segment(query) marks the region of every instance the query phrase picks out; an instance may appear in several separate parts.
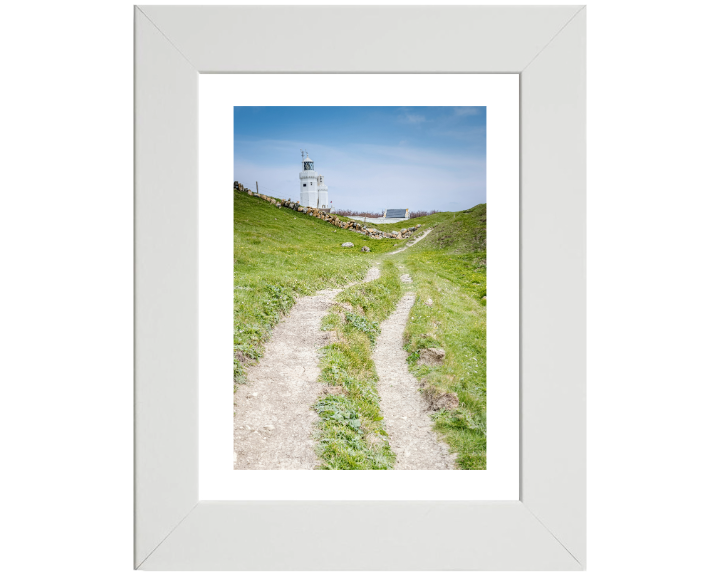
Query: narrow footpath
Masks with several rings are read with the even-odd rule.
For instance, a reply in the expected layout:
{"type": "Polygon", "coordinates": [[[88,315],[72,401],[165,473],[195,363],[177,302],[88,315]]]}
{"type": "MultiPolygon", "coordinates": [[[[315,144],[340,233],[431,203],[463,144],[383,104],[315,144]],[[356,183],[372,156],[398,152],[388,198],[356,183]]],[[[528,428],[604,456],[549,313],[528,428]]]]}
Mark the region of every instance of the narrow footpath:
{"type": "MultiPolygon", "coordinates": [[[[389,435],[389,443],[397,458],[394,469],[399,470],[449,470],[455,468],[455,456],[450,454],[448,446],[438,438],[432,427],[433,423],[427,410],[427,403],[419,392],[420,383],[409,371],[407,364],[407,355],[402,345],[404,332],[410,312],[415,300],[415,294],[409,291],[401,299],[392,315],[381,324],[381,332],[375,347],[373,358],[379,378],[378,391],[381,398],[380,403],[386,424],[385,428],[389,435]]],[[[402,280],[406,283],[412,282],[409,275],[403,275],[402,280]]]]}
{"type": "Polygon", "coordinates": [[[432,230],[432,228],[426,230],[422,235],[415,239],[407,241],[406,246],[394,251],[387,253],[390,255],[396,254],[404,251],[408,248],[419,242],[425,238],[432,230]]]}
{"type": "MultiPolygon", "coordinates": [[[[274,329],[263,356],[257,364],[247,368],[247,385],[240,386],[235,395],[234,444],[234,469],[239,470],[312,470],[318,465],[313,434],[318,417],[312,407],[322,392],[323,384],[319,383],[319,350],[330,342],[330,332],[320,330],[321,320],[328,312],[336,295],[356,282],[342,288],[322,290],[311,296],[300,298],[274,329]]],[[[454,460],[445,444],[438,442],[416,380],[408,371],[405,352],[402,347],[402,336],[415,295],[409,292],[403,297],[394,313],[383,323],[373,356],[380,379],[378,389],[390,439],[390,444],[397,457],[395,469],[454,469],[454,460]]],[[[380,271],[376,265],[370,268],[363,282],[379,279],[380,271]]],[[[404,247],[389,254],[396,254],[424,239],[432,230],[428,230],[404,247]]],[[[403,275],[402,282],[411,282],[409,275],[403,275]]]]}
{"type": "MultiPolygon", "coordinates": [[[[313,295],[298,299],[288,315],[283,318],[274,329],[263,356],[258,363],[247,370],[247,385],[240,386],[235,396],[234,441],[234,469],[239,470],[312,470],[318,463],[314,448],[313,432],[318,416],[311,408],[322,392],[323,385],[319,381],[319,350],[329,342],[330,332],[320,330],[321,319],[328,312],[333,300],[344,288],[322,290],[313,295]]],[[[363,281],[367,282],[380,277],[379,268],[371,267],[363,281]]]]}

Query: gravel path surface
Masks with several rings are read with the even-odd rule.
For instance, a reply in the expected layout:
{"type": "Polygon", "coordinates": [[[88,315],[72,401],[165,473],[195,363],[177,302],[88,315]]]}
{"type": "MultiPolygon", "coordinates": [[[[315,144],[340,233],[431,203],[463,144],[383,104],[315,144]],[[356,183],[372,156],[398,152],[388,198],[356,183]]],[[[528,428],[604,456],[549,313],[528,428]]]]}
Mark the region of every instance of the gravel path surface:
{"type": "Polygon", "coordinates": [[[433,229],[427,229],[422,235],[415,239],[410,241],[403,247],[395,251],[389,253],[390,255],[399,253],[403,251],[424,239],[433,229]]]}
{"type": "Polygon", "coordinates": [[[418,381],[409,371],[406,361],[407,355],[402,346],[403,333],[415,298],[415,293],[405,293],[393,314],[381,324],[381,333],[377,341],[373,357],[379,377],[378,389],[381,399],[380,404],[384,417],[391,447],[397,456],[394,470],[447,470],[455,468],[455,456],[449,453],[448,445],[439,440],[432,428],[432,421],[427,410],[427,404],[418,391],[420,385],[418,381]]]}
{"type": "MultiPolygon", "coordinates": [[[[322,392],[323,385],[317,381],[320,372],[318,350],[329,342],[330,332],[320,331],[321,318],[327,313],[334,298],[342,289],[329,289],[318,292],[314,295],[298,299],[288,315],[279,322],[265,348],[265,354],[255,366],[250,366],[247,371],[247,385],[239,386],[235,396],[234,440],[235,454],[235,469],[282,469],[287,470],[314,469],[318,462],[314,450],[313,429],[318,417],[311,407],[322,392]]],[[[379,278],[380,270],[374,267],[369,270],[363,282],[379,278]]]]}

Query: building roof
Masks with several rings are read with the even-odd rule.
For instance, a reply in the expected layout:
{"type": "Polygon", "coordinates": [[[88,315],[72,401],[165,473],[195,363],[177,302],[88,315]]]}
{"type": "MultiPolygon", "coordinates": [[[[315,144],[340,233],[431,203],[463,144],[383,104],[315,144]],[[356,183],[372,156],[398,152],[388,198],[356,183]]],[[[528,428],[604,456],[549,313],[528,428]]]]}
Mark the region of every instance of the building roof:
{"type": "Polygon", "coordinates": [[[313,162],[310,158],[309,156],[304,158],[303,162],[313,162]]]}

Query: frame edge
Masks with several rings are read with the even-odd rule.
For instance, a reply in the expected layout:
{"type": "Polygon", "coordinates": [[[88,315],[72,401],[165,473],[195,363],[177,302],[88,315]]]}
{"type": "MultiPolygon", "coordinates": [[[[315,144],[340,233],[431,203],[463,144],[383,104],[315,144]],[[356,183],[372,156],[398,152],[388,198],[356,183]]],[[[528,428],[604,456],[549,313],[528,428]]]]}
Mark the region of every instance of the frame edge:
{"type": "Polygon", "coordinates": [[[134,565],[138,567],[198,503],[197,463],[198,459],[198,230],[197,217],[198,181],[197,136],[198,74],[142,12],[134,7],[134,165],[134,480],[134,565]]]}

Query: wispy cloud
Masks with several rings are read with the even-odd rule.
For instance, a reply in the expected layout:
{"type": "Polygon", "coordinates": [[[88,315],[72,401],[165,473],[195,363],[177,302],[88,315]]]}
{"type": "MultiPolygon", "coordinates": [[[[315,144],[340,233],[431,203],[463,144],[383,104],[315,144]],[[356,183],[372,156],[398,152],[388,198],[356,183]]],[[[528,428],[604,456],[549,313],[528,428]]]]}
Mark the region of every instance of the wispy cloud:
{"type": "Polygon", "coordinates": [[[398,118],[400,122],[410,124],[418,124],[426,122],[426,117],[422,115],[409,113],[404,111],[398,118]]]}
{"type": "MultiPolygon", "coordinates": [[[[485,158],[477,154],[452,154],[408,146],[352,145],[342,148],[332,147],[319,143],[307,143],[319,173],[323,174],[334,206],[359,210],[367,209],[378,210],[391,207],[431,210],[456,210],[485,202],[485,158]]],[[[242,152],[236,157],[235,178],[245,184],[244,177],[252,185],[256,181],[269,192],[284,198],[298,199],[300,162],[296,164],[278,160],[291,157],[300,146],[300,142],[271,140],[247,142],[236,141],[237,150],[242,152]]]]}
{"type": "Polygon", "coordinates": [[[234,178],[252,188],[257,180],[262,190],[279,197],[299,199],[300,148],[309,150],[317,171],[325,177],[333,206],[359,210],[378,210],[391,207],[425,210],[458,210],[486,201],[485,116],[483,108],[427,108],[339,107],[298,109],[269,107],[263,111],[236,109],[234,178]]]}
{"type": "Polygon", "coordinates": [[[454,110],[456,116],[474,116],[480,113],[479,108],[475,107],[455,107],[454,110]]]}

